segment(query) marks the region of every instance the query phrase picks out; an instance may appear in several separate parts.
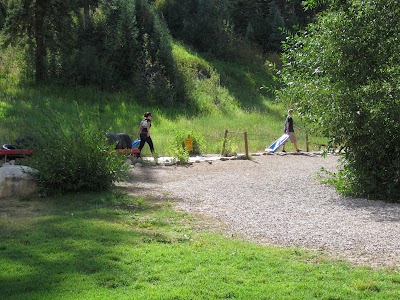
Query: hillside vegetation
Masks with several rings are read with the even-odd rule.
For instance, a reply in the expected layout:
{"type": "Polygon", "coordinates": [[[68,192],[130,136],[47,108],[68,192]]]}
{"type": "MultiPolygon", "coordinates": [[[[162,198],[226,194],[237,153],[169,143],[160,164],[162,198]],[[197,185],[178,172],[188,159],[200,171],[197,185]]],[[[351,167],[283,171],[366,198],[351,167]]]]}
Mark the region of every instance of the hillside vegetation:
{"type": "MultiPolygon", "coordinates": [[[[273,139],[281,134],[286,108],[280,104],[275,103],[272,91],[273,79],[266,64],[251,70],[248,66],[232,63],[225,63],[212,58],[208,60],[181,44],[174,44],[173,51],[179,72],[184,79],[191,107],[181,106],[166,107],[147,104],[128,91],[109,92],[101,90],[93,86],[84,86],[71,87],[45,84],[37,85],[20,84],[17,67],[10,73],[1,77],[1,108],[2,122],[0,138],[2,143],[11,143],[18,137],[30,135],[36,126],[40,126],[46,112],[51,111],[66,115],[83,114],[98,118],[101,131],[124,132],[136,138],[138,124],[144,111],[152,111],[154,115],[153,134],[158,154],[166,154],[169,145],[177,130],[195,131],[205,136],[205,153],[220,153],[225,129],[249,133],[250,150],[254,152],[262,151],[273,139]]],[[[243,135],[234,136],[237,140],[238,151],[244,151],[243,135]]],[[[18,66],[17,60],[14,65],[18,66]]]]}
{"type": "MultiPolygon", "coordinates": [[[[229,136],[238,153],[244,151],[243,132],[248,131],[250,152],[261,151],[277,137],[281,135],[287,108],[275,102],[275,67],[280,65],[280,42],[296,24],[304,25],[313,17],[314,10],[304,11],[300,1],[292,1],[290,5],[282,1],[218,1],[214,0],[178,2],[167,0],[60,1],[38,2],[24,1],[1,1],[1,40],[3,47],[0,63],[0,94],[2,125],[0,131],[0,142],[12,143],[17,137],[31,135],[37,123],[45,122],[44,114],[72,115],[67,120],[74,119],[73,115],[91,115],[99,125],[99,131],[125,132],[136,139],[138,123],[145,111],[153,112],[153,137],[158,155],[166,154],[177,131],[194,132],[204,136],[204,152],[220,153],[224,131],[239,132],[229,136]]],[[[305,149],[304,132],[299,144],[305,149]]]]}
{"type": "MultiPolygon", "coordinates": [[[[153,125],[153,137],[158,155],[167,154],[168,147],[178,130],[199,132],[205,138],[205,153],[220,153],[225,129],[237,132],[248,131],[250,151],[255,152],[261,151],[270,143],[281,134],[287,108],[274,101],[274,80],[267,62],[259,65],[250,65],[224,62],[216,59],[202,56],[191,49],[179,43],[173,45],[173,54],[177,68],[185,86],[187,101],[190,105],[177,104],[169,107],[148,103],[130,91],[105,91],[93,86],[70,86],[50,84],[29,84],[23,81],[21,68],[23,62],[18,54],[9,49],[3,53],[1,64],[1,117],[0,142],[11,143],[18,137],[31,135],[35,123],[39,127],[47,110],[67,115],[82,114],[93,114],[99,121],[102,131],[125,132],[136,138],[138,124],[144,111],[150,111],[154,114],[153,125]]],[[[244,152],[243,134],[231,135],[237,145],[237,151],[244,152]]],[[[300,144],[305,144],[304,131],[300,136],[300,144]]],[[[144,153],[148,154],[147,146],[144,153]]]]}

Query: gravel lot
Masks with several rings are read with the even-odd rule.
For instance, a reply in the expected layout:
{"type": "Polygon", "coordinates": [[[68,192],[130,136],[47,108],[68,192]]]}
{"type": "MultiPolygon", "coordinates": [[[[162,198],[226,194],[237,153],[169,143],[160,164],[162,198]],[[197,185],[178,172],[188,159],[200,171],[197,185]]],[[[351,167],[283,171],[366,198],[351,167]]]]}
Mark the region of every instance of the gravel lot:
{"type": "Polygon", "coordinates": [[[400,204],[343,197],[337,194],[331,186],[321,184],[316,179],[321,166],[330,171],[336,170],[338,159],[334,154],[324,158],[319,155],[275,155],[254,156],[252,160],[238,160],[201,162],[188,167],[177,166],[135,167],[132,171],[132,178],[129,183],[134,196],[159,197],[175,201],[177,207],[187,212],[198,213],[222,222],[229,231],[263,244],[286,246],[294,245],[309,249],[320,250],[339,258],[344,258],[356,264],[366,264],[379,267],[386,266],[398,268],[400,264],[400,204]]]}

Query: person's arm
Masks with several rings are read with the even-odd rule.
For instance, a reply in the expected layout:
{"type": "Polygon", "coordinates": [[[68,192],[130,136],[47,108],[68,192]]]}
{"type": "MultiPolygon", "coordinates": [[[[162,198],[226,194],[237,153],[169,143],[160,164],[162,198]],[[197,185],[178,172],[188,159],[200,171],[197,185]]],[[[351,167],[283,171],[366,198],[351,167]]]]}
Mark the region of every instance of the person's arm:
{"type": "Polygon", "coordinates": [[[150,137],[151,123],[149,120],[147,123],[147,136],[150,137]]]}
{"type": "Polygon", "coordinates": [[[140,134],[142,130],[142,124],[141,121],[139,127],[138,132],[138,136],[140,140],[140,134]]]}

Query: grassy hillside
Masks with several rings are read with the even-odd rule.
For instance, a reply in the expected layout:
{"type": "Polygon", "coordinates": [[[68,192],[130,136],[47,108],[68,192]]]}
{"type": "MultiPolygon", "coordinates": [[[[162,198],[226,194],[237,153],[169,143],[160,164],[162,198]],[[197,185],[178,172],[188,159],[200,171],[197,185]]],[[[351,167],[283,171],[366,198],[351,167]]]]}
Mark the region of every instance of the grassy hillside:
{"type": "MultiPolygon", "coordinates": [[[[17,137],[29,135],[34,125],[43,121],[43,113],[59,113],[67,116],[77,114],[93,114],[99,117],[103,131],[124,132],[136,138],[138,124],[144,111],[150,111],[154,114],[152,134],[157,154],[162,155],[166,154],[177,130],[193,131],[204,135],[206,153],[217,153],[221,151],[222,140],[226,129],[234,133],[228,136],[236,146],[239,153],[244,151],[243,132],[247,130],[250,152],[260,152],[277,137],[281,135],[287,108],[282,104],[276,103],[272,92],[274,88],[273,78],[266,64],[260,63],[235,64],[222,62],[209,57],[202,56],[180,44],[174,44],[173,53],[178,71],[184,84],[186,105],[179,107],[156,107],[146,105],[147,100],[137,96],[134,89],[120,92],[107,92],[94,87],[86,87],[78,86],[72,87],[48,85],[32,85],[24,78],[22,58],[18,53],[12,50],[5,50],[0,61],[0,143],[12,143],[17,137]]],[[[301,148],[305,149],[305,131],[298,132],[301,148]]],[[[295,117],[295,121],[301,126],[300,119],[295,117]]],[[[144,154],[150,154],[146,145],[144,154]]]]}

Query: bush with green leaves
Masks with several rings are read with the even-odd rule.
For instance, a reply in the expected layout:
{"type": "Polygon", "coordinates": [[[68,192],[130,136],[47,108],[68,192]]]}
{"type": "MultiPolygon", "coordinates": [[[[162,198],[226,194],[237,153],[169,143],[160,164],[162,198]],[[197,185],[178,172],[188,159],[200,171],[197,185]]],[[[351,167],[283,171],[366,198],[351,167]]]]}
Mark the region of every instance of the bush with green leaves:
{"type": "Polygon", "coordinates": [[[227,157],[232,156],[237,154],[237,143],[236,139],[232,138],[227,138],[223,140],[222,146],[222,150],[221,152],[222,156],[226,156],[227,157]]]}
{"type": "Polygon", "coordinates": [[[181,163],[187,163],[191,154],[201,154],[204,152],[205,146],[204,138],[202,134],[191,130],[186,131],[184,130],[176,130],[175,133],[175,137],[169,148],[168,154],[177,159],[181,163]],[[190,138],[192,139],[193,150],[189,152],[189,151],[185,149],[185,139],[190,138]]]}
{"type": "Polygon", "coordinates": [[[190,154],[203,154],[204,152],[205,147],[205,143],[203,135],[201,133],[193,131],[194,130],[178,130],[176,131],[175,132],[175,139],[174,143],[177,147],[181,148],[185,148],[185,144],[184,142],[187,137],[191,138],[193,143],[193,149],[190,154]]]}
{"type": "Polygon", "coordinates": [[[189,161],[190,154],[189,153],[186,149],[175,143],[171,144],[168,150],[168,154],[173,158],[180,164],[187,164],[189,161]]]}
{"type": "Polygon", "coordinates": [[[32,156],[23,162],[39,171],[32,173],[41,189],[48,194],[95,191],[103,191],[111,189],[116,181],[123,180],[126,174],[125,156],[116,152],[113,145],[108,144],[105,132],[101,130],[99,124],[95,119],[77,114],[76,118],[71,119],[52,111],[44,110],[38,123],[32,125],[31,129],[32,135],[29,147],[32,151],[32,156]]]}
{"type": "Polygon", "coordinates": [[[337,3],[335,8],[320,15],[317,23],[309,26],[306,30],[293,37],[285,44],[284,65],[282,72],[282,78],[285,85],[279,96],[302,114],[303,120],[311,123],[331,139],[332,143],[344,147],[345,151],[344,169],[340,171],[339,183],[348,194],[373,198],[399,200],[400,186],[400,88],[400,45],[398,38],[400,23],[392,21],[400,19],[400,9],[397,2],[383,1],[357,1],[337,3]]]}

